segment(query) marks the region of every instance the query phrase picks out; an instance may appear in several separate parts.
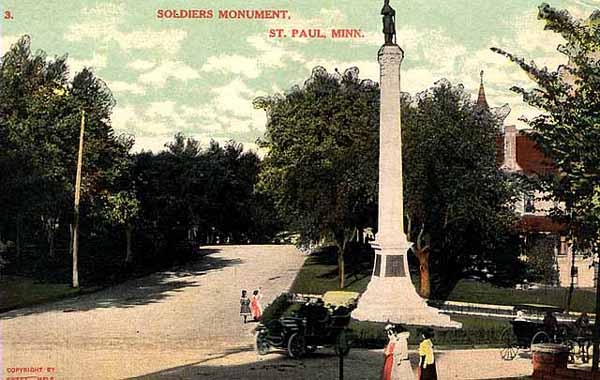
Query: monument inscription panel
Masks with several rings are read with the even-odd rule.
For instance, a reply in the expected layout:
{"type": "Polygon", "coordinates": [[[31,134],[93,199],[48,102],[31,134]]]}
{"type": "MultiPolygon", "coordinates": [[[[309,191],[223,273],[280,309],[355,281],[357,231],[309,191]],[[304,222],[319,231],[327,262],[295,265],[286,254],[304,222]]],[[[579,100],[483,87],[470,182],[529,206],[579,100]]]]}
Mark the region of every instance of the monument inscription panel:
{"type": "Polygon", "coordinates": [[[385,277],[405,277],[404,263],[404,259],[403,255],[388,255],[386,258],[386,266],[385,277]]]}

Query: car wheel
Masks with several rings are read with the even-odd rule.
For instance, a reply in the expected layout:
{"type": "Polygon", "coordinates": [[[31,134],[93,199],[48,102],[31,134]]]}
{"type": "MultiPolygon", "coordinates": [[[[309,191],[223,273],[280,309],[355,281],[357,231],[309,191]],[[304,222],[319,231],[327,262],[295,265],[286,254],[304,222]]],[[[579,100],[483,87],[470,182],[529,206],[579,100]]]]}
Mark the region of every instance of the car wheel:
{"type": "Polygon", "coordinates": [[[257,335],[256,342],[256,349],[259,355],[264,355],[268,353],[270,349],[270,345],[266,338],[261,335],[257,335]]]}
{"type": "Polygon", "coordinates": [[[290,357],[294,358],[298,358],[302,356],[305,352],[306,347],[305,340],[304,336],[297,333],[293,333],[288,340],[288,353],[290,357]]]}

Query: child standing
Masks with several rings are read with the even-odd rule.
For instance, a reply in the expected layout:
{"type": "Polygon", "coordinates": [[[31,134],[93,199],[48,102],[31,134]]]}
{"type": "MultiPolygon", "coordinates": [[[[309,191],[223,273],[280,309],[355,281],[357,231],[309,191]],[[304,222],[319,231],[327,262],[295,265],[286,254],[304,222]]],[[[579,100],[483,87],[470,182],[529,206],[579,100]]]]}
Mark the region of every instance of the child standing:
{"type": "Polygon", "coordinates": [[[250,303],[250,299],[247,296],[247,292],[246,290],[242,290],[242,292],[240,300],[240,314],[243,318],[244,323],[248,322],[247,321],[247,317],[251,315],[250,303]]]}
{"type": "Polygon", "coordinates": [[[263,298],[258,289],[253,291],[253,296],[251,297],[250,304],[251,312],[254,320],[256,321],[260,320],[260,319],[262,315],[262,307],[260,303],[260,299],[263,298]]]}

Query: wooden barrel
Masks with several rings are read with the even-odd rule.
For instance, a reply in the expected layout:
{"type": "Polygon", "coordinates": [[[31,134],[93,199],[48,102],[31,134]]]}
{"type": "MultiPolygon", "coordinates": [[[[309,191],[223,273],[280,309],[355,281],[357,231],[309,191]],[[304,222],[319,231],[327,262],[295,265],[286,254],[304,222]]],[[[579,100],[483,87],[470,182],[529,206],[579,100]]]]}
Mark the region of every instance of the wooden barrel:
{"type": "Polygon", "coordinates": [[[567,368],[569,353],[569,347],[565,345],[552,343],[543,343],[541,344],[535,344],[531,346],[533,354],[533,366],[534,372],[551,372],[557,368],[567,368]]]}

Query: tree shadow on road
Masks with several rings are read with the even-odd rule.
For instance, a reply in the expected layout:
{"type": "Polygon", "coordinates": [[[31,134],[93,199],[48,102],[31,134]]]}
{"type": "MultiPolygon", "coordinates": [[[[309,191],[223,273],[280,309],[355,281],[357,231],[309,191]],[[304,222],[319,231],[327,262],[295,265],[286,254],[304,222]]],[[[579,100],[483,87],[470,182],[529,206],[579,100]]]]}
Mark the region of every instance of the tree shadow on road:
{"type": "Polygon", "coordinates": [[[100,308],[127,308],[161,302],[186,288],[197,287],[196,281],[198,276],[202,276],[210,272],[217,271],[227,267],[241,264],[242,260],[238,258],[232,259],[227,259],[211,256],[211,255],[220,251],[217,249],[204,249],[196,260],[185,265],[156,273],[143,277],[126,281],[122,283],[93,293],[80,295],[75,297],[42,305],[11,311],[0,315],[0,320],[10,319],[26,315],[57,311],[70,312],[83,312],[100,308]]]}
{"type": "MultiPolygon", "coordinates": [[[[235,354],[235,350],[229,354],[211,358],[187,365],[172,368],[128,379],[133,380],[158,379],[164,380],[171,379],[204,379],[219,380],[242,379],[259,379],[263,380],[276,379],[296,380],[311,379],[337,379],[339,374],[339,359],[332,350],[324,349],[324,350],[310,355],[298,360],[290,358],[279,352],[273,352],[263,356],[256,355],[255,359],[251,361],[241,364],[228,364],[222,360],[228,355],[234,354],[229,361],[233,363],[239,360],[235,354]]],[[[375,350],[352,350],[344,360],[344,379],[348,380],[357,379],[380,379],[384,358],[382,352],[375,350]]],[[[418,363],[418,356],[415,352],[410,354],[410,362],[415,374],[418,363]]]]}

